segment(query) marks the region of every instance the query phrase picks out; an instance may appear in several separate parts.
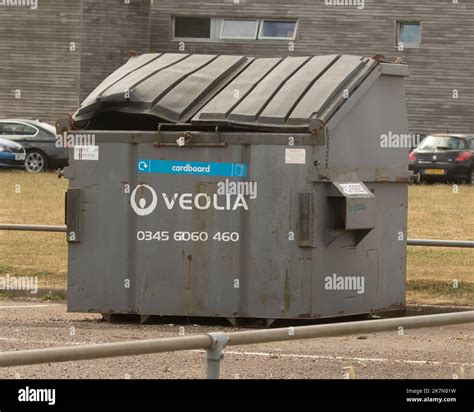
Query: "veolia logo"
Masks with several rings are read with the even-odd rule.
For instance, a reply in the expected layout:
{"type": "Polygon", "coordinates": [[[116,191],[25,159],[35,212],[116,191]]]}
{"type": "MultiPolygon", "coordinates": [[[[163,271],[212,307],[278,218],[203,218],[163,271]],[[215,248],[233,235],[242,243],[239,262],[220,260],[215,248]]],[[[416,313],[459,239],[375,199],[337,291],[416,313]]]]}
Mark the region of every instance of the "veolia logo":
{"type": "Polygon", "coordinates": [[[134,211],[140,216],[145,216],[150,214],[156,209],[158,201],[157,194],[153,188],[145,184],[141,184],[136,187],[133,191],[131,195],[131,205],[134,211]],[[150,205],[146,208],[146,203],[147,203],[145,198],[140,198],[137,205],[136,197],[139,189],[145,189],[149,190],[152,195],[152,201],[150,205]]]}
{"type": "Polygon", "coordinates": [[[246,196],[251,200],[257,198],[257,186],[256,182],[231,182],[227,181],[217,183],[217,193],[210,194],[204,193],[172,193],[174,194],[160,193],[159,197],[155,190],[147,184],[139,184],[132,192],[130,202],[133,209],[139,216],[146,216],[151,214],[157,207],[158,197],[162,198],[163,206],[169,210],[173,210],[175,207],[184,210],[191,210],[195,209],[202,210],[214,209],[220,211],[232,211],[240,209],[248,210],[248,203],[245,197],[246,196]],[[147,200],[142,196],[137,203],[137,197],[139,189],[142,195],[144,194],[144,190],[148,190],[152,196],[151,202],[147,207],[147,200]]]}

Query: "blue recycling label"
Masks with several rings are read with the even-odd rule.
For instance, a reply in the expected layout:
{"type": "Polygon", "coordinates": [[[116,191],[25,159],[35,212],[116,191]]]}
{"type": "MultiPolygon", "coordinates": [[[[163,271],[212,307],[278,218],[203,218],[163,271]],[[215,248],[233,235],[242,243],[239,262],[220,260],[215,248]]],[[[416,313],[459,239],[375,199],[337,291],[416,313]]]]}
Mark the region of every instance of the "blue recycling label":
{"type": "Polygon", "coordinates": [[[171,174],[201,175],[208,176],[239,177],[247,177],[247,165],[243,163],[204,162],[194,162],[174,160],[137,160],[137,173],[148,173],[171,174]]]}

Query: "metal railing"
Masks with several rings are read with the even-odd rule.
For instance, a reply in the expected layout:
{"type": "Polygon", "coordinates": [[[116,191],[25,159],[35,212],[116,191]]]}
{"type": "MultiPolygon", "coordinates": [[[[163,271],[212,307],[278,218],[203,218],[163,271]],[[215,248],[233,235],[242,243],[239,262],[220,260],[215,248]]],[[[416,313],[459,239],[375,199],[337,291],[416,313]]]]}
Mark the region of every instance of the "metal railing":
{"type": "MultiPolygon", "coordinates": [[[[446,247],[474,248],[474,241],[446,240],[424,239],[407,239],[407,246],[446,247]]],[[[66,233],[68,228],[64,225],[37,225],[15,224],[0,224],[0,230],[19,231],[28,231],[47,232],[66,233]]]]}
{"type": "Polygon", "coordinates": [[[65,225],[39,225],[17,224],[0,224],[0,230],[13,231],[24,231],[47,232],[53,232],[66,233],[67,229],[65,225]]]}
{"type": "Polygon", "coordinates": [[[438,247],[446,247],[467,248],[474,248],[474,241],[470,241],[448,240],[439,240],[417,239],[407,239],[407,246],[415,246],[438,247]]]}
{"type": "Polygon", "coordinates": [[[223,351],[226,346],[257,344],[271,342],[330,337],[368,333],[394,331],[398,332],[400,327],[407,329],[469,323],[474,322],[474,311],[465,312],[398,318],[306,326],[224,333],[220,332],[182,337],[89,345],[8,352],[0,353],[0,367],[72,361],[160,353],[164,352],[202,349],[207,351],[207,379],[219,379],[220,362],[223,357],[223,351]]]}

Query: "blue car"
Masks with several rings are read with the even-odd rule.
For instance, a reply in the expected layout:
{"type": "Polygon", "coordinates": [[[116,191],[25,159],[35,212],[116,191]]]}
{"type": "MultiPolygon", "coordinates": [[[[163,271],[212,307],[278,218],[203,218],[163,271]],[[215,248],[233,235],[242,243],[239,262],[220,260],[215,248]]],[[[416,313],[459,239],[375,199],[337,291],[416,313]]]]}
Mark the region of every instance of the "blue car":
{"type": "Polygon", "coordinates": [[[12,141],[6,139],[0,138],[0,168],[8,168],[25,169],[25,163],[26,153],[24,148],[19,144],[12,141]]]}

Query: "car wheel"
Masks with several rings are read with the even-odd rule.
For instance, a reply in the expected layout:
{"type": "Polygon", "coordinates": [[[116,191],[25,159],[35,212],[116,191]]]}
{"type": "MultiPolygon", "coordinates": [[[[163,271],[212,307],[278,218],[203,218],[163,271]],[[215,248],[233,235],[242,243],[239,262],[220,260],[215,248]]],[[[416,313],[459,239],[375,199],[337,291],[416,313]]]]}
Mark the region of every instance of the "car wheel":
{"type": "Polygon", "coordinates": [[[25,161],[25,167],[28,172],[33,173],[39,173],[47,168],[47,159],[45,155],[41,151],[32,150],[27,153],[25,161]]]}

